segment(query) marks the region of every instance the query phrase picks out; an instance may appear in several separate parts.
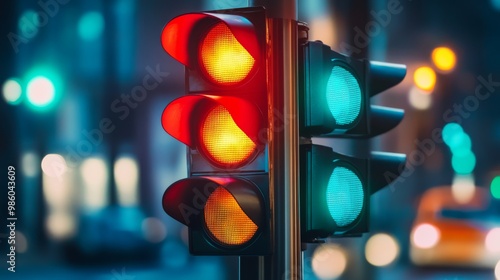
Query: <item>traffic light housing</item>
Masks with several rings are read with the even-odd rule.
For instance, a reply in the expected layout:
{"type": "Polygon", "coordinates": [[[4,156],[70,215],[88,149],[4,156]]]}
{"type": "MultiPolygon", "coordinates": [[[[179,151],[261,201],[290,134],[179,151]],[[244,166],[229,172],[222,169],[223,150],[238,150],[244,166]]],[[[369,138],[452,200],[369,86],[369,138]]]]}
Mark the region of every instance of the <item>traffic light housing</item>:
{"type": "Polygon", "coordinates": [[[356,59],[346,56],[331,50],[329,46],[325,45],[319,41],[305,43],[299,52],[299,112],[299,129],[301,137],[320,137],[369,138],[386,132],[398,125],[404,115],[404,111],[399,109],[371,105],[369,101],[371,97],[396,85],[403,80],[406,74],[406,67],[402,65],[356,59]]]}
{"type": "Polygon", "coordinates": [[[163,30],[161,40],[164,50],[185,66],[185,77],[186,95],[176,99],[166,106],[161,118],[162,126],[166,132],[187,146],[189,177],[176,182],[166,189],[162,201],[165,212],[188,227],[190,253],[197,255],[265,255],[271,253],[269,183],[267,152],[267,60],[266,16],[263,8],[246,8],[240,9],[185,14],[172,19],[163,30]]]}
{"type": "MultiPolygon", "coordinates": [[[[271,201],[269,195],[268,131],[276,128],[269,127],[268,85],[270,56],[265,10],[261,8],[238,9],[185,14],[175,18],[164,27],[161,40],[164,50],[185,66],[186,95],[176,99],[166,106],[161,118],[162,126],[166,132],[187,146],[188,164],[188,178],[177,181],[165,190],[162,202],[165,212],[188,227],[190,252],[195,255],[266,255],[272,253],[271,230],[271,201]]],[[[368,230],[370,195],[388,184],[404,169],[404,155],[374,153],[370,159],[350,157],[334,152],[332,148],[311,144],[312,137],[368,138],[385,132],[398,125],[403,117],[403,110],[371,105],[369,99],[376,94],[396,85],[405,77],[405,66],[350,58],[336,52],[320,42],[307,42],[299,47],[298,86],[299,135],[303,140],[300,149],[300,200],[301,234],[303,242],[312,242],[328,236],[357,236],[368,230]],[[384,176],[387,171],[392,176],[384,176]]]]}
{"type": "MultiPolygon", "coordinates": [[[[299,134],[302,139],[323,138],[369,138],[386,132],[398,125],[403,118],[404,112],[398,109],[370,105],[370,97],[394,86],[404,79],[406,72],[405,66],[350,58],[334,51],[319,41],[304,43],[299,49],[299,134]]],[[[384,176],[388,174],[399,174],[404,170],[405,156],[400,154],[380,153],[374,152],[366,158],[351,157],[336,152],[330,147],[313,144],[309,139],[300,146],[300,192],[301,214],[301,236],[303,242],[314,242],[329,236],[343,237],[350,236],[358,236],[369,230],[370,196],[394,180],[395,176],[384,176]]]]}

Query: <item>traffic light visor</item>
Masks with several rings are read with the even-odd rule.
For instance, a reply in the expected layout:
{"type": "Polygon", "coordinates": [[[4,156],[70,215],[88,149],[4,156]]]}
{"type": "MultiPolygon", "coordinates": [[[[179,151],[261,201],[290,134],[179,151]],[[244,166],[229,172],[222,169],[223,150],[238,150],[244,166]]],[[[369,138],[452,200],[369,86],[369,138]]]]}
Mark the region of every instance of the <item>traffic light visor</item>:
{"type": "Polygon", "coordinates": [[[164,27],[161,37],[161,42],[164,50],[181,63],[188,67],[194,67],[201,62],[202,66],[206,71],[213,82],[223,85],[238,83],[238,79],[243,80],[252,68],[254,63],[259,60],[260,49],[254,25],[246,17],[232,14],[212,13],[189,13],[174,18],[164,27]],[[227,57],[235,54],[238,56],[237,60],[233,60],[228,64],[227,57]],[[221,69],[220,66],[228,66],[228,69],[221,69]],[[226,76],[226,73],[231,73],[233,77],[226,76]],[[201,57],[197,57],[199,52],[201,52],[201,57]],[[232,71],[237,70],[236,76],[232,71]]]}

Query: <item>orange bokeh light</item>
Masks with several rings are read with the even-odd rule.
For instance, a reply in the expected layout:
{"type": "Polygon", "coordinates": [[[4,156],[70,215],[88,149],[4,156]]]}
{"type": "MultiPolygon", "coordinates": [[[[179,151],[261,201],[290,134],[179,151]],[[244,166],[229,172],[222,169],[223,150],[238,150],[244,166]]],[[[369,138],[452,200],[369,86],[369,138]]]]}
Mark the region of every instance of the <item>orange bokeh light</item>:
{"type": "Polygon", "coordinates": [[[438,69],[442,71],[447,72],[453,70],[456,64],[456,56],[454,52],[450,48],[444,47],[438,47],[433,50],[431,57],[433,62],[438,69]]]}
{"type": "Polygon", "coordinates": [[[419,88],[425,91],[430,92],[433,90],[436,83],[436,75],[433,69],[429,67],[423,66],[425,67],[419,67],[414,73],[414,77],[413,75],[415,85],[419,88]]]}

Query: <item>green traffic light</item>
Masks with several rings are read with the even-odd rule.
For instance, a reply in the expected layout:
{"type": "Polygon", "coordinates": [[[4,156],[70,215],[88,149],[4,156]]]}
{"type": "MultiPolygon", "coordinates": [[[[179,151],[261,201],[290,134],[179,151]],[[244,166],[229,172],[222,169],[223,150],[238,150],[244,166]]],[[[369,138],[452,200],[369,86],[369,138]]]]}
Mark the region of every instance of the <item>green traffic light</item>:
{"type": "Polygon", "coordinates": [[[348,125],[353,123],[358,117],[361,111],[361,103],[362,99],[360,86],[357,80],[351,72],[340,66],[333,66],[327,85],[326,94],[326,98],[329,109],[338,125],[348,125]]]}
{"type": "Polygon", "coordinates": [[[364,197],[363,185],[362,184],[359,177],[350,169],[343,167],[336,167],[333,171],[328,183],[326,194],[327,205],[330,214],[338,226],[343,227],[350,225],[357,219],[363,207],[364,197]]]}

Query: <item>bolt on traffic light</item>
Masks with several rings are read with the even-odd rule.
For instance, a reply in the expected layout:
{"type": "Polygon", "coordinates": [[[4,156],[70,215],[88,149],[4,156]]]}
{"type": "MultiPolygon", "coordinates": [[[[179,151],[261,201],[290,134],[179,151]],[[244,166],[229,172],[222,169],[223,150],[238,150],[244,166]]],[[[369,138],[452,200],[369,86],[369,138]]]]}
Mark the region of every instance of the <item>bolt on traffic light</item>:
{"type": "MultiPolygon", "coordinates": [[[[406,73],[406,68],[401,65],[354,59],[333,51],[327,46],[317,41],[304,43],[299,51],[299,133],[302,138],[308,139],[315,137],[369,138],[386,132],[398,125],[404,114],[403,110],[370,105],[370,97],[394,86],[402,80],[406,73]]],[[[304,242],[313,242],[320,238],[331,236],[357,236],[368,231],[369,209],[370,196],[394,180],[395,176],[384,176],[388,173],[399,174],[404,170],[405,155],[373,152],[370,158],[362,158],[350,157],[334,152],[331,147],[317,145],[306,142],[300,148],[301,235],[304,242]]]]}
{"type": "Polygon", "coordinates": [[[264,255],[270,253],[270,204],[268,196],[269,189],[267,158],[267,93],[266,42],[266,17],[263,8],[240,9],[186,14],[176,17],[167,24],[162,33],[162,45],[166,52],[185,66],[186,95],[171,102],[164,110],[161,120],[164,130],[173,137],[187,145],[189,178],[175,182],[164,193],[163,206],[166,213],[189,227],[189,244],[191,253],[197,255],[264,255]]]}

